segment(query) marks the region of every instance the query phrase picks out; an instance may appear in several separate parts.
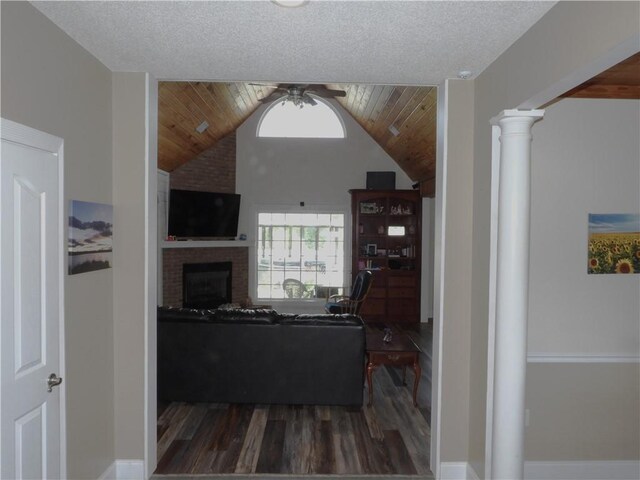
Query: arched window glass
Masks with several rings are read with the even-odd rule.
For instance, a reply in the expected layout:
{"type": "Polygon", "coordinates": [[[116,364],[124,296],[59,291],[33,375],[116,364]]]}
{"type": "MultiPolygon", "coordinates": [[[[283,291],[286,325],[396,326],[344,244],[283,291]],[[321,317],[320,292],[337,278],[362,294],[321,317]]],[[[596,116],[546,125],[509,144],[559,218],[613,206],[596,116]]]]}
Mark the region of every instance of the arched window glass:
{"type": "Polygon", "coordinates": [[[341,120],[336,111],[323,100],[315,96],[316,105],[305,104],[303,108],[299,108],[289,101],[276,101],[264,113],[258,128],[258,137],[317,138],[345,138],[345,130],[341,120]]]}

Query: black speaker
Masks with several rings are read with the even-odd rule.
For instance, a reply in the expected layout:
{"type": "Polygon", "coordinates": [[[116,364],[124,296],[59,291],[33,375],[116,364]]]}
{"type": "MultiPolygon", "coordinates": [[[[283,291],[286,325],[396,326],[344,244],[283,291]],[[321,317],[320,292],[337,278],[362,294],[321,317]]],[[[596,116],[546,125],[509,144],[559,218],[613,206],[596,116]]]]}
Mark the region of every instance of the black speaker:
{"type": "Polygon", "coordinates": [[[367,172],[366,177],[366,189],[383,190],[395,190],[395,186],[396,174],[395,172],[390,171],[388,172],[367,172]]]}

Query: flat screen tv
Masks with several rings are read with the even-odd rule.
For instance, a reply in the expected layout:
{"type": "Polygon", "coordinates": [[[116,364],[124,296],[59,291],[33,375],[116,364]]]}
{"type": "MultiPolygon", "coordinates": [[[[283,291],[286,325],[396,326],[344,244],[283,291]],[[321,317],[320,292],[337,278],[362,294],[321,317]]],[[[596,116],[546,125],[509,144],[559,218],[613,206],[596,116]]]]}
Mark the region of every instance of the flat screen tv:
{"type": "Polygon", "coordinates": [[[172,189],[170,192],[168,234],[182,239],[197,238],[201,239],[208,238],[228,239],[237,237],[238,222],[240,203],[240,194],[235,194],[193,191],[172,189]]]}

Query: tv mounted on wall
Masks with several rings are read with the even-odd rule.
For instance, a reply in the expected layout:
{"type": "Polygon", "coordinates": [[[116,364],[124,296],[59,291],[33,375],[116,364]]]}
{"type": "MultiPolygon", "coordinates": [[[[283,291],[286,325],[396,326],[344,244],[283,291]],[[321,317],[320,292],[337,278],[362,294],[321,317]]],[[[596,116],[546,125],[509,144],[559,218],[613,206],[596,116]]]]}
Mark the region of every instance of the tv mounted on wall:
{"type": "Polygon", "coordinates": [[[197,238],[234,239],[237,235],[240,200],[240,195],[236,194],[179,190],[174,189],[170,190],[168,235],[184,239],[197,238]]]}

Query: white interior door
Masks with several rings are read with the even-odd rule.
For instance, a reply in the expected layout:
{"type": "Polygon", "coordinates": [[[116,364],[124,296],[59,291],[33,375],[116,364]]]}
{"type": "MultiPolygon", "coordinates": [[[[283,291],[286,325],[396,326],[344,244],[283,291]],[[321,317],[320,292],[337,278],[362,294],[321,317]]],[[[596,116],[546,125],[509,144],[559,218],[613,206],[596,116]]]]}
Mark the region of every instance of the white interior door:
{"type": "Polygon", "coordinates": [[[64,430],[61,426],[64,402],[63,385],[48,388],[48,378],[53,374],[62,377],[63,266],[62,261],[63,210],[62,205],[62,139],[2,119],[0,175],[0,308],[1,312],[0,351],[1,366],[0,417],[1,430],[0,441],[0,476],[4,479],[39,479],[60,478],[64,473],[64,430]]]}

